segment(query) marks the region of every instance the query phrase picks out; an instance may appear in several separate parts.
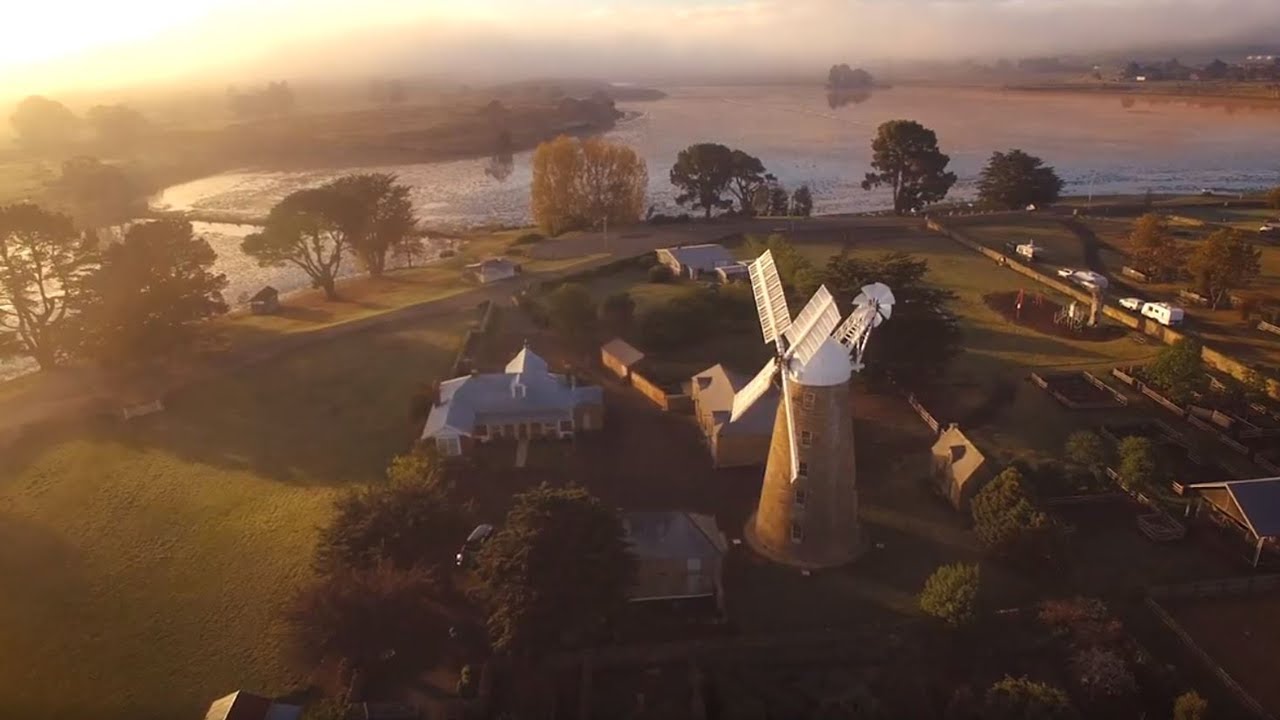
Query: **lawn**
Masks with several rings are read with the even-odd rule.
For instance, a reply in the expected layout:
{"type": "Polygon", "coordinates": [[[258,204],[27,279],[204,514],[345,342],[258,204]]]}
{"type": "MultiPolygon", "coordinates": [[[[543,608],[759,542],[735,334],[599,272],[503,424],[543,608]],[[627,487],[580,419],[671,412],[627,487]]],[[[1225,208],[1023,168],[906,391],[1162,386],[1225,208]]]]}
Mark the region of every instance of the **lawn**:
{"type": "Polygon", "coordinates": [[[275,335],[311,331],[384,313],[405,307],[450,297],[477,288],[462,276],[463,266],[490,257],[506,255],[521,263],[524,274],[533,275],[558,272],[605,257],[603,253],[553,259],[521,258],[527,246],[515,245],[514,240],[529,229],[497,232],[466,238],[457,255],[425,267],[391,271],[381,278],[361,276],[339,281],[340,300],[329,302],[319,290],[302,291],[283,298],[281,312],[273,315],[253,315],[240,311],[217,321],[215,327],[227,334],[232,345],[252,344],[275,335]]]}
{"type": "Polygon", "coordinates": [[[88,421],[26,437],[0,457],[0,577],[10,579],[0,597],[0,624],[5,640],[0,660],[0,716],[61,718],[122,717],[167,719],[198,717],[210,700],[238,688],[276,694],[305,683],[305,675],[289,664],[282,612],[294,588],[307,577],[314,537],[340,487],[379,479],[390,457],[407,449],[416,429],[407,422],[408,395],[417,385],[435,379],[452,361],[466,317],[446,316],[405,328],[348,335],[185,390],[167,399],[166,411],[122,425],[109,421],[88,421]]]}

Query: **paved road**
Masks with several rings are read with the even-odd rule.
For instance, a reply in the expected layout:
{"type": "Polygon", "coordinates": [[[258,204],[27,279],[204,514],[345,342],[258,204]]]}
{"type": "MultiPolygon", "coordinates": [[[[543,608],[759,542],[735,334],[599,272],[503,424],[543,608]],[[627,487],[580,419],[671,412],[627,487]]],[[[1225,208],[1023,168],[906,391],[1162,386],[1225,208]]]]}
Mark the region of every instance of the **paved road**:
{"type": "MultiPolygon", "coordinates": [[[[26,390],[0,400],[0,448],[18,436],[23,429],[62,417],[114,411],[127,402],[160,397],[192,384],[318,343],[357,333],[412,324],[427,318],[449,316],[471,310],[484,300],[506,302],[515,288],[509,283],[499,283],[310,332],[281,335],[278,339],[249,348],[225,353],[180,373],[163,375],[150,373],[140,389],[136,377],[127,382],[87,369],[62,369],[26,390]]],[[[598,232],[580,233],[536,246],[531,255],[541,259],[566,259],[602,253],[608,254],[565,269],[525,275],[525,282],[552,279],[673,245],[712,242],[724,237],[740,234],[841,229],[876,231],[900,231],[918,225],[919,221],[888,217],[827,216],[795,221],[767,219],[725,220],[657,226],[637,226],[611,231],[607,237],[598,232]]]]}

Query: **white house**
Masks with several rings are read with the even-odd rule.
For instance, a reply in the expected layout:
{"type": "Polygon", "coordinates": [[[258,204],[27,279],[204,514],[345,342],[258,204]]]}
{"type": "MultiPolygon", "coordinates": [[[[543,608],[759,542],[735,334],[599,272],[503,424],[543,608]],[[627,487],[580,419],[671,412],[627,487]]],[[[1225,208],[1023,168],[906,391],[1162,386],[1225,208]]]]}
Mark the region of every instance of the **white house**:
{"type": "Polygon", "coordinates": [[[464,275],[478,283],[485,284],[513,277],[521,272],[521,265],[502,258],[491,258],[464,267],[464,275]]]}
{"type": "Polygon", "coordinates": [[[531,351],[526,345],[500,373],[474,374],[441,382],[438,402],[432,407],[421,435],[422,441],[434,441],[443,455],[461,455],[477,442],[483,443],[498,438],[532,439],[541,438],[572,438],[577,432],[601,429],[603,421],[603,391],[597,386],[577,386],[573,378],[549,372],[547,362],[531,351]]]}
{"type": "Polygon", "coordinates": [[[675,275],[692,279],[696,279],[703,275],[716,274],[718,268],[740,265],[745,273],[745,266],[738,262],[727,249],[718,244],[708,244],[684,245],[657,249],[656,254],[658,262],[670,268],[675,275]]]}

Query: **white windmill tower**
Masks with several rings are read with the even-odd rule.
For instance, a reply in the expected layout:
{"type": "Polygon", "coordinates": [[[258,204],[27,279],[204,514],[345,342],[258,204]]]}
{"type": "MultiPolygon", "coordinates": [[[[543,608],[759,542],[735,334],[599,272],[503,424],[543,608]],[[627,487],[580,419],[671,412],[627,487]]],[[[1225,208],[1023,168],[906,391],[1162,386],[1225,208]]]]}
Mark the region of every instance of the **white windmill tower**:
{"type": "Polygon", "coordinates": [[[894,299],[890,288],[877,282],[863,287],[851,314],[841,323],[837,305],[825,286],[819,288],[800,314],[792,319],[772,255],[767,251],[748,266],[765,344],[775,343],[776,354],[734,398],[731,418],[736,420],[766,393],[776,380],[782,388],[758,508],[746,527],[747,542],[759,553],[779,562],[807,568],[831,567],[852,561],[864,547],[858,523],[854,444],[848,381],[854,371],[861,370],[863,353],[872,330],[890,316],[894,299]]]}

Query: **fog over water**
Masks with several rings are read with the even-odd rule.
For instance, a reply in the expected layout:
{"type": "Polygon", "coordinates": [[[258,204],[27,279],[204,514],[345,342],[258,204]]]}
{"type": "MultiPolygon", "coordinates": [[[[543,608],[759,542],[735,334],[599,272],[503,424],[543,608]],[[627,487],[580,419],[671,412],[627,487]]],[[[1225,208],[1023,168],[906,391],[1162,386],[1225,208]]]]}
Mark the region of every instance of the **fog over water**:
{"type": "MultiPolygon", "coordinates": [[[[814,191],[816,212],[835,213],[884,209],[890,204],[886,192],[864,192],[858,185],[869,168],[871,140],[879,123],[896,118],[916,119],[935,130],[960,179],[952,196],[970,197],[975,178],[992,151],[1017,147],[1042,157],[1067,181],[1066,193],[1194,192],[1202,188],[1238,191],[1280,184],[1280,109],[1244,105],[1200,107],[1184,101],[1096,96],[904,87],[879,91],[860,103],[832,109],[820,87],[707,87],[673,89],[668,99],[619,106],[633,114],[608,136],[636,148],[648,162],[651,203],[661,212],[677,212],[667,174],[679,149],[696,142],[718,141],[756,155],[789,188],[808,182],[814,191]]],[[[418,214],[430,226],[472,226],[493,223],[520,224],[529,222],[530,152],[516,154],[514,172],[502,183],[485,174],[486,159],[383,167],[411,186],[418,214]]],[[[166,208],[214,210],[261,217],[288,192],[368,167],[326,171],[228,173],[168,188],[155,203],[166,208]]]]}

